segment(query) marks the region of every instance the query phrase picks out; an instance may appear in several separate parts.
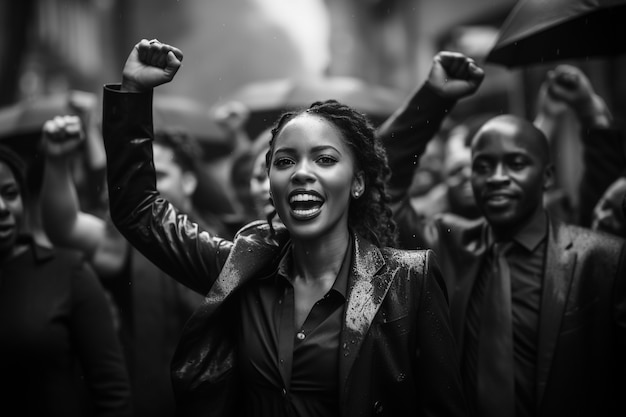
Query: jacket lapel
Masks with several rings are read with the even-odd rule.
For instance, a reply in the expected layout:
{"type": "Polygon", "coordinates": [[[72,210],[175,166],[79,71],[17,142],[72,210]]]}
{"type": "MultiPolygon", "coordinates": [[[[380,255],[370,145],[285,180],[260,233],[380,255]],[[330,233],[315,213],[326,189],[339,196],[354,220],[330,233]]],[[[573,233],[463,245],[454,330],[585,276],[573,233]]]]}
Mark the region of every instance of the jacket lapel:
{"type": "Polygon", "coordinates": [[[215,322],[220,316],[213,313],[224,305],[223,301],[250,279],[271,272],[271,267],[275,266],[290,235],[284,228],[277,228],[275,237],[269,235],[267,225],[260,222],[252,224],[239,232],[230,248],[225,245],[224,250],[229,252],[220,274],[202,302],[186,323],[181,335],[176,351],[172,360],[172,379],[175,391],[180,392],[192,391],[205,382],[216,380],[233,366],[233,348],[224,333],[227,326],[215,322]]]}
{"type": "Polygon", "coordinates": [[[538,337],[536,378],[537,382],[537,405],[541,404],[549,376],[564,311],[568,297],[576,262],[576,254],[572,249],[572,239],[566,227],[559,223],[551,221],[549,227],[545,268],[543,280],[543,286],[538,337]]]}
{"type": "Polygon", "coordinates": [[[370,243],[362,240],[355,233],[354,238],[354,259],[351,272],[347,296],[347,302],[344,315],[344,320],[340,343],[340,361],[339,368],[340,386],[343,388],[366,335],[375,316],[378,311],[387,292],[393,280],[394,274],[389,271],[377,275],[378,271],[384,266],[385,262],[379,249],[370,243]]]}
{"type": "Polygon", "coordinates": [[[274,236],[269,236],[269,228],[265,222],[256,222],[237,234],[226,261],[217,279],[210,289],[197,313],[202,314],[202,310],[208,310],[203,314],[212,314],[212,306],[219,306],[227,296],[249,279],[271,272],[270,267],[276,266],[289,236],[285,228],[275,225],[276,232],[274,236]]]}
{"type": "MultiPolygon", "coordinates": [[[[478,231],[472,230],[472,235],[473,239],[467,239],[468,243],[463,246],[463,250],[453,254],[449,262],[455,262],[455,270],[451,275],[456,276],[452,282],[448,281],[450,297],[450,316],[455,339],[459,348],[459,355],[462,356],[465,330],[465,325],[467,317],[467,309],[474,285],[480,272],[480,269],[486,253],[485,236],[488,232],[487,224],[483,224],[478,231]]],[[[451,279],[452,277],[444,277],[444,279],[451,279]]]]}

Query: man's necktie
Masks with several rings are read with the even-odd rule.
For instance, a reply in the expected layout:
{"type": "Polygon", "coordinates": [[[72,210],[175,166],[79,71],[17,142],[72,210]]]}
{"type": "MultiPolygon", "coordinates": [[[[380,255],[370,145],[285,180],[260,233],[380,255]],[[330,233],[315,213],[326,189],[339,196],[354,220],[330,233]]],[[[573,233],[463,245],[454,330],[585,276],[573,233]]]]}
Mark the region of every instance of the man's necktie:
{"type": "Polygon", "coordinates": [[[478,406],[479,415],[485,417],[515,417],[515,378],[511,302],[511,281],[509,267],[504,254],[510,249],[512,243],[494,243],[491,259],[480,318],[480,329],[478,347],[477,382],[478,406]]]}

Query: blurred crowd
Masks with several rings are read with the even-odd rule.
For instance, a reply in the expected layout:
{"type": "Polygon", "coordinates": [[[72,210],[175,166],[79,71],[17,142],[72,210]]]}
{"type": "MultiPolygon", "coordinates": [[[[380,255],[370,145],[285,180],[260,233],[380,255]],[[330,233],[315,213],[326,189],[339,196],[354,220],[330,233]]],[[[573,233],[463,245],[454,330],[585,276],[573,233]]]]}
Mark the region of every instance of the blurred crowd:
{"type": "MultiPolygon", "coordinates": [[[[111,220],[107,179],[107,158],[97,93],[75,92],[67,95],[64,111],[33,122],[36,129],[5,134],[0,141],[0,365],[2,396],[24,406],[24,415],[106,415],[175,416],[175,398],[171,387],[170,364],[185,324],[205,299],[205,295],[179,284],[132,246],[111,220]]],[[[562,64],[549,69],[537,95],[534,118],[524,121],[501,119],[505,115],[478,113],[461,120],[433,117],[427,132],[418,118],[430,111],[428,98],[405,121],[418,131],[419,146],[403,150],[391,139],[388,143],[391,197],[399,230],[397,246],[406,249],[434,249],[449,289],[451,310],[456,308],[451,276],[460,274],[451,264],[466,262],[463,256],[443,247],[454,231],[436,229],[442,225],[480,221],[491,214],[485,212],[511,196],[492,197],[491,203],[479,202],[471,178],[490,163],[477,160],[477,137],[502,122],[498,136],[515,129],[543,133],[550,144],[575,122],[582,153],[581,178],[576,199],[553,182],[546,182],[541,193],[541,206],[554,220],[591,231],[587,251],[594,251],[593,241],[621,242],[626,238],[626,140],[620,124],[622,115],[614,115],[580,67],[562,64]]],[[[137,137],[153,140],[153,160],[157,192],[210,234],[232,242],[241,228],[254,220],[276,221],[266,164],[274,120],[256,137],[250,137],[245,129],[251,113],[242,102],[227,102],[206,112],[206,117],[219,126],[229,150],[210,156],[211,148],[182,126],[160,126],[152,132],[135,132],[137,137]]],[[[393,137],[398,115],[393,115],[378,131],[381,137],[393,137]]],[[[530,410],[536,393],[520,393],[523,405],[517,411],[530,410]]],[[[448,109],[474,91],[467,91],[443,99],[448,109]]],[[[556,166],[572,162],[547,152],[543,157],[556,166]]],[[[615,353],[612,348],[606,351],[618,358],[615,366],[623,371],[624,353],[615,353]]],[[[621,315],[620,330],[610,329],[611,338],[621,339],[625,324],[621,315]]],[[[516,335],[516,342],[532,344],[537,336],[516,335]]],[[[604,294],[579,309],[607,302],[604,294]]],[[[602,270],[594,266],[583,272],[594,277],[602,270]]],[[[516,136],[515,144],[521,147],[529,134],[516,136]]],[[[525,161],[506,161],[514,170],[525,161]]],[[[579,377],[596,384],[595,374],[579,377]]],[[[569,309],[564,321],[581,312],[569,309]]],[[[535,379],[535,368],[522,378],[535,379]]],[[[617,315],[624,314],[623,307],[611,309],[617,315]]],[[[532,307],[534,320],[543,313],[532,307]]],[[[415,96],[407,94],[408,107],[415,96]]],[[[470,401],[472,407],[481,409],[482,405],[470,401]]]]}

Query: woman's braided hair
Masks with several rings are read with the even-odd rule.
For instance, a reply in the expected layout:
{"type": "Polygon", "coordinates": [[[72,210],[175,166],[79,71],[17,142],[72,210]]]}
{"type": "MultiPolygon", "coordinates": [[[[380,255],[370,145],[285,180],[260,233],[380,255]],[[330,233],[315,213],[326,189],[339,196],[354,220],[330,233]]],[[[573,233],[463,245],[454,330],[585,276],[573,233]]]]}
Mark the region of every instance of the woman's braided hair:
{"type": "MultiPolygon", "coordinates": [[[[379,247],[394,246],[396,242],[396,226],[393,220],[390,205],[390,197],[387,191],[386,182],[391,173],[387,161],[386,152],[380,140],[376,137],[374,129],[367,117],[350,107],[333,100],[315,102],[307,109],[287,112],[282,115],[271,132],[270,146],[266,156],[266,165],[269,173],[275,143],[275,139],[289,121],[303,114],[313,114],[322,117],[338,129],[352,153],[356,164],[355,169],[363,173],[365,187],[363,195],[358,198],[352,198],[349,208],[348,222],[350,227],[359,234],[379,247]]],[[[268,223],[272,225],[272,219],[276,213],[272,213],[268,218],[268,223]]]]}

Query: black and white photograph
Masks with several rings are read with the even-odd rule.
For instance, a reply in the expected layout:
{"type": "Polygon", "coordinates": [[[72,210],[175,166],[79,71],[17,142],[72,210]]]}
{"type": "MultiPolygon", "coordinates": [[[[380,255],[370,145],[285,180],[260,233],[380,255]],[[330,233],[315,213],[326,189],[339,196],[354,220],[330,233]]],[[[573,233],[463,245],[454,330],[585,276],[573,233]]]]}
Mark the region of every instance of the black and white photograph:
{"type": "Polygon", "coordinates": [[[0,399],[6,417],[573,417],[626,416],[626,0],[9,0],[0,2],[0,399]]]}

